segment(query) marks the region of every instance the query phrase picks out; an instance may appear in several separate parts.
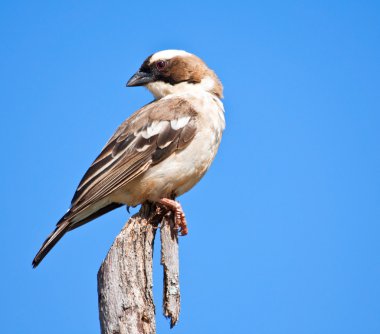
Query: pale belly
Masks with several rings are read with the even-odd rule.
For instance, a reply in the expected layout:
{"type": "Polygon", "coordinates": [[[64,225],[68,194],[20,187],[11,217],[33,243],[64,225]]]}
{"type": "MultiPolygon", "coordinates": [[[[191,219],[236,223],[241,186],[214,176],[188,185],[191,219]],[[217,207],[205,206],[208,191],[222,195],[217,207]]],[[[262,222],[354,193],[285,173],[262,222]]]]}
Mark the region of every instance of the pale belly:
{"type": "Polygon", "coordinates": [[[112,200],[121,203],[133,206],[142,203],[147,200],[156,201],[162,198],[174,196],[179,196],[190,190],[204,175],[214,159],[220,143],[220,138],[221,134],[216,134],[210,129],[207,129],[197,134],[191,143],[182,151],[174,154],[160,163],[151,167],[142,175],[131,182],[125,187],[112,196],[112,200]]]}
{"type": "Polygon", "coordinates": [[[216,106],[207,116],[200,119],[199,131],[189,145],[184,149],[174,154],[156,165],[149,168],[146,172],[129,183],[122,189],[112,195],[112,201],[133,206],[140,204],[147,200],[154,201],[173,196],[177,197],[190,190],[203,176],[210,166],[216,155],[221,139],[222,132],[224,128],[224,117],[221,110],[216,106]]]}

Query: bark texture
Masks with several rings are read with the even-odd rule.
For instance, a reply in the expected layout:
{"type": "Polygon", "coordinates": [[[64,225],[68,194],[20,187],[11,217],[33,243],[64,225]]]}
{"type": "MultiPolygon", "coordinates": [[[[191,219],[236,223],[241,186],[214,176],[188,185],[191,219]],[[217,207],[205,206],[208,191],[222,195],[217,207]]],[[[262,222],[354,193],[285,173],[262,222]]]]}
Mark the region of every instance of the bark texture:
{"type": "Polygon", "coordinates": [[[178,234],[174,227],[174,221],[167,216],[163,218],[161,226],[161,263],[164,269],[163,304],[163,312],[166,318],[170,318],[171,328],[177,323],[180,311],[180,297],[179,274],[178,236],[178,234]]]}
{"type": "Polygon", "coordinates": [[[155,308],[152,289],[153,285],[152,270],[154,240],[157,227],[162,224],[161,237],[161,262],[164,267],[164,299],[163,303],[164,315],[170,318],[172,328],[178,320],[180,305],[179,274],[178,245],[177,233],[174,229],[173,215],[167,215],[165,210],[148,203],[143,205],[137,214],[131,217],[114,242],[98,272],[98,293],[101,334],[156,334],[155,315],[155,308]]]}

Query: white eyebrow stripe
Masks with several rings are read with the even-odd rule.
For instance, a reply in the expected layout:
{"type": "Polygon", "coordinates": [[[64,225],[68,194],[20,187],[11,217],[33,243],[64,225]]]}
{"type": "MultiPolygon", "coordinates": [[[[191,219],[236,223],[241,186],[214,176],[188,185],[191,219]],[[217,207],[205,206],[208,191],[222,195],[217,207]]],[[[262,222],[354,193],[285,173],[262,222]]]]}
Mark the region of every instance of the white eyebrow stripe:
{"type": "Polygon", "coordinates": [[[186,116],[184,117],[183,117],[176,119],[170,121],[170,124],[173,130],[177,130],[182,128],[187,125],[191,117],[190,116],[186,116]]]}
{"type": "Polygon", "coordinates": [[[190,56],[191,54],[185,51],[181,50],[165,50],[157,52],[156,53],[152,55],[149,61],[150,63],[151,64],[160,59],[170,59],[177,56],[190,56]]]}

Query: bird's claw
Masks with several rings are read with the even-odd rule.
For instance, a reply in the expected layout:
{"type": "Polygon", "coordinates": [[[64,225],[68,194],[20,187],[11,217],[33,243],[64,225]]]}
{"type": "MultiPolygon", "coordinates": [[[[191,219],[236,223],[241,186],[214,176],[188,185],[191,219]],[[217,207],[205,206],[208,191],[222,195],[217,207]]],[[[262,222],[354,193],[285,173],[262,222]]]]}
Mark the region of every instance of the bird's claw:
{"type": "MultiPolygon", "coordinates": [[[[188,234],[187,222],[186,221],[185,215],[181,206],[177,201],[165,198],[159,201],[160,204],[162,204],[169,209],[174,213],[174,229],[178,232],[180,236],[184,236],[188,234]]],[[[166,213],[170,215],[170,212],[166,213]]]]}

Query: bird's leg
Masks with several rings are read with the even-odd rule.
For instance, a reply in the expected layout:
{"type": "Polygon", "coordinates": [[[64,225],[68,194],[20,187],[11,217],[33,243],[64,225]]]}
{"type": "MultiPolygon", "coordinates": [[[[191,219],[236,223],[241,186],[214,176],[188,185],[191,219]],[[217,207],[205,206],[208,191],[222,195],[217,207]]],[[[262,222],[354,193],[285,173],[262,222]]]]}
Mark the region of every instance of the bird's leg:
{"type": "Polygon", "coordinates": [[[166,198],[162,198],[157,202],[165,206],[174,212],[175,218],[175,226],[180,229],[180,236],[184,236],[188,234],[187,222],[186,221],[185,215],[181,206],[180,203],[174,200],[166,198]]]}

